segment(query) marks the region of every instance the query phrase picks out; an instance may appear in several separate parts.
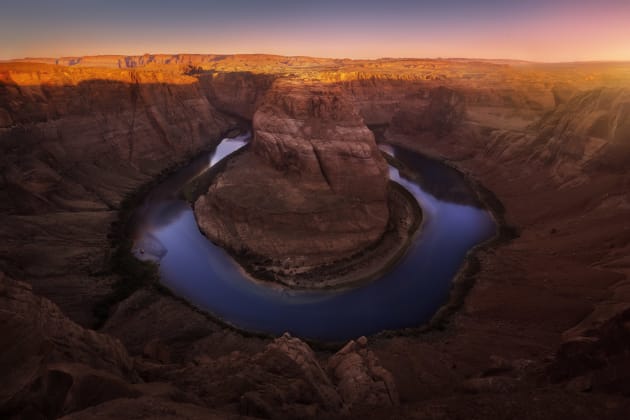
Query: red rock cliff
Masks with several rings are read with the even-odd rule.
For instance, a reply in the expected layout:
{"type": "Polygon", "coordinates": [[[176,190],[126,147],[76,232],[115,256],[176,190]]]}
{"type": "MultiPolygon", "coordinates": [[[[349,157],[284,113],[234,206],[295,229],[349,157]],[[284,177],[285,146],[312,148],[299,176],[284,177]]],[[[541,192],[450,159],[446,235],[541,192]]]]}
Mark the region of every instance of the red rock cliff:
{"type": "Polygon", "coordinates": [[[251,148],[218,177],[206,195],[197,201],[195,209],[202,230],[212,239],[232,249],[268,257],[289,266],[301,267],[328,262],[349,256],[378,240],[383,233],[388,222],[387,187],[387,167],[376,146],[373,135],[339,87],[315,83],[305,85],[303,81],[277,80],[264,99],[253,118],[254,136],[251,148]]]}

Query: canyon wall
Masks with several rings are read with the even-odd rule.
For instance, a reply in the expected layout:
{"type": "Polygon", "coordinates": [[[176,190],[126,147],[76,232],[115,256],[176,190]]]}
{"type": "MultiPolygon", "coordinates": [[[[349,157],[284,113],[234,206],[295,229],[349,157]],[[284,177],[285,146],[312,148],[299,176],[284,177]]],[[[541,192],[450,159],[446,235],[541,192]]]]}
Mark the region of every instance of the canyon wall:
{"type": "MultiPolygon", "coordinates": [[[[507,392],[513,400],[522,396],[530,375],[546,378],[545,392],[584,396],[584,392],[594,392],[594,399],[610,402],[627,393],[627,344],[621,344],[628,334],[621,326],[626,318],[629,305],[630,265],[626,256],[630,250],[630,178],[619,162],[628,164],[626,128],[629,102],[626,86],[578,90],[532,124],[514,129],[484,125],[465,119],[447,136],[428,135],[423,126],[417,126],[417,132],[390,127],[385,136],[390,141],[449,161],[491,190],[501,200],[505,221],[515,229],[509,234],[514,238],[496,248],[478,252],[475,261],[479,268],[474,276],[475,284],[451,325],[455,334],[448,344],[430,345],[403,338],[384,343],[380,354],[396,354],[404,348],[408,358],[448,357],[441,367],[418,363],[410,374],[393,359],[388,366],[409,380],[415,376],[438,375],[446,388],[451,381],[449,364],[455,362],[457,374],[464,378],[466,389],[480,396],[497,397],[497,393],[507,392]],[[548,357],[548,364],[539,360],[548,357]],[[480,363],[487,368],[474,367],[480,363]]],[[[442,393],[419,380],[414,382],[418,393],[442,393]]],[[[614,410],[606,410],[602,417],[617,418],[614,410]]],[[[552,399],[561,404],[558,394],[552,399]]]]}
{"type": "Polygon", "coordinates": [[[590,90],[576,95],[565,103],[559,106],[535,124],[531,129],[536,132],[535,146],[541,147],[539,158],[554,166],[559,177],[576,177],[592,175],[601,172],[624,173],[630,160],[630,87],[624,88],[605,88],[590,90]],[[563,166],[564,161],[572,161],[578,165],[573,172],[563,166]]]}
{"type": "MultiPolygon", "coordinates": [[[[65,66],[21,63],[0,64],[0,269],[0,299],[3,336],[8,340],[0,355],[4,393],[0,397],[0,414],[115,418],[123,412],[147,418],[165,415],[208,418],[239,414],[289,419],[341,415],[380,419],[395,413],[406,418],[505,417],[626,418],[628,410],[628,323],[630,263],[630,179],[625,170],[628,160],[628,73],[623,64],[544,65],[437,60],[379,60],[373,62],[272,57],[182,56],[182,62],[158,64],[155,57],[68,59],[65,66]],[[109,249],[107,234],[125,195],[163,170],[209,146],[242,118],[253,118],[257,134],[244,163],[251,163],[252,173],[241,172],[243,185],[263,186],[264,177],[291,185],[329,191],[349,189],[338,172],[328,186],[328,167],[317,162],[316,141],[305,152],[289,140],[328,129],[372,145],[358,115],[367,125],[390,124],[383,134],[387,140],[446,160],[491,190],[501,203],[494,205],[511,228],[498,245],[476,252],[462,278],[475,283],[457,314],[430,334],[391,333],[355,342],[335,356],[323,349],[314,353],[296,339],[247,337],[224,327],[175,298],[148,287],[138,291],[113,308],[101,335],[76,324],[93,325],[92,307],[110,292],[117,275],[103,270],[109,249]],[[290,74],[299,76],[321,103],[305,101],[287,85],[287,97],[270,89],[290,74]],[[314,126],[307,115],[320,109],[332,120],[335,97],[343,114],[337,128],[314,126]],[[293,161],[299,171],[277,165],[293,161]]],[[[378,182],[379,160],[374,160],[365,176],[378,182]]],[[[230,205],[238,215],[236,190],[230,205]]],[[[230,187],[226,178],[216,188],[230,187]]],[[[345,143],[332,150],[345,152],[345,143]]]]}
{"type": "Polygon", "coordinates": [[[32,279],[34,289],[58,302],[82,323],[92,323],[91,306],[109,290],[112,279],[105,270],[109,252],[108,233],[124,198],[141,185],[151,180],[163,170],[179,163],[216,143],[225,131],[236,125],[236,120],[216,110],[195,78],[175,72],[69,68],[45,65],[21,64],[0,66],[0,159],[0,196],[1,224],[0,265],[7,273],[32,279]]]}

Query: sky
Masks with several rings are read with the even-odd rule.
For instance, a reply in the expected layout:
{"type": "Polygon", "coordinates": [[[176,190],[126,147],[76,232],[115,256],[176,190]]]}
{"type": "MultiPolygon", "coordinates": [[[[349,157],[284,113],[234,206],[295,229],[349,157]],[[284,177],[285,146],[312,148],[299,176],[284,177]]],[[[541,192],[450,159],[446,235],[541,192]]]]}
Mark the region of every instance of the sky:
{"type": "Polygon", "coordinates": [[[176,0],[0,0],[0,59],[28,57],[52,57],[109,54],[134,55],[148,53],[261,53],[343,58],[414,57],[420,58],[449,57],[518,59],[549,62],[599,60],[630,60],[630,0],[378,0],[310,0],[176,0]]]}

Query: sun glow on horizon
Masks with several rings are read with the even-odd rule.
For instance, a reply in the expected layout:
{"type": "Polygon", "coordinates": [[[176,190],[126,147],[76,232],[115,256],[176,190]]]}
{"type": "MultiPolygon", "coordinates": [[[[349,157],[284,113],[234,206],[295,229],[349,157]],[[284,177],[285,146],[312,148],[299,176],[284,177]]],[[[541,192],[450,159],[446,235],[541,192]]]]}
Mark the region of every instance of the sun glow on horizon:
{"type": "Polygon", "coordinates": [[[112,0],[104,4],[74,0],[59,0],[54,6],[43,0],[25,0],[10,7],[4,7],[0,22],[0,59],[100,55],[141,55],[145,53],[212,53],[221,54],[262,53],[292,56],[369,59],[384,57],[514,59],[545,62],[630,60],[630,30],[630,2],[623,0],[559,0],[551,3],[541,0],[532,0],[528,3],[481,0],[473,4],[463,0],[445,0],[438,5],[424,1],[393,0],[386,4],[369,0],[339,4],[330,0],[321,0],[315,4],[311,2],[272,0],[262,3],[243,0],[233,0],[229,5],[218,1],[182,0],[177,4],[165,3],[158,6],[146,0],[125,4],[120,0],[112,0]]]}

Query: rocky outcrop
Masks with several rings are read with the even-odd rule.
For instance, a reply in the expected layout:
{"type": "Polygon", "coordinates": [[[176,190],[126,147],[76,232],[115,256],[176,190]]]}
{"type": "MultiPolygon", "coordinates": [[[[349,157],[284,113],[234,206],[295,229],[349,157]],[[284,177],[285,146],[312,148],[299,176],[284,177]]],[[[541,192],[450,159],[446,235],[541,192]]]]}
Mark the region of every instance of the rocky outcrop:
{"type": "Polygon", "coordinates": [[[274,168],[289,177],[314,188],[324,184],[333,192],[340,195],[351,195],[362,202],[383,201],[386,193],[386,165],[375,144],[373,135],[343,91],[338,87],[318,83],[310,84],[300,80],[279,80],[268,94],[254,116],[253,123],[255,134],[252,145],[253,152],[274,168]]]}
{"type": "Polygon", "coordinates": [[[0,351],[1,390],[0,395],[0,416],[22,415],[26,418],[44,417],[52,418],[115,398],[130,397],[140,395],[129,384],[140,380],[133,367],[133,362],[121,342],[109,336],[85,329],[66,318],[56,305],[45,299],[33,295],[31,287],[25,283],[14,281],[0,273],[0,332],[4,343],[0,351]]]}
{"type": "Polygon", "coordinates": [[[177,387],[192,395],[200,395],[202,404],[228,411],[236,410],[240,414],[255,417],[278,419],[328,418],[347,414],[356,407],[379,407],[396,405],[399,401],[392,375],[381,364],[375,354],[367,348],[366,338],[349,343],[340,351],[326,360],[321,354],[317,354],[304,342],[286,333],[268,344],[262,351],[251,353],[244,351],[234,351],[227,355],[215,359],[202,354],[190,365],[185,367],[149,365],[140,370],[145,376],[174,383],[177,387]]]}
{"type": "Polygon", "coordinates": [[[594,172],[609,171],[617,172],[626,170],[626,164],[630,158],[630,90],[626,88],[603,88],[580,93],[548,114],[532,127],[537,134],[533,147],[540,147],[539,158],[553,166],[560,177],[578,176],[594,172]]]}
{"type": "Polygon", "coordinates": [[[266,346],[266,340],[252,337],[244,340],[238,332],[227,329],[209,319],[206,315],[176,298],[153,290],[139,290],[124,301],[118,304],[101,331],[119,339],[133,356],[142,356],[146,359],[160,363],[188,363],[201,356],[217,358],[236,350],[258,352],[266,346]],[[154,322],[157,318],[161,322],[154,322]]]}
{"type": "MultiPolygon", "coordinates": [[[[399,399],[393,377],[389,371],[382,367],[378,358],[367,346],[367,339],[363,336],[356,341],[351,341],[327,360],[324,370],[307,344],[285,333],[282,337],[269,344],[265,352],[255,358],[270,370],[272,365],[278,362],[278,358],[289,358],[299,369],[299,376],[313,387],[312,396],[317,411],[310,412],[315,416],[319,413],[336,413],[350,410],[356,405],[377,407],[399,404],[399,399]]],[[[269,406],[269,401],[278,401],[278,387],[274,386],[270,396],[268,390],[245,393],[241,401],[244,414],[276,414],[269,417],[277,417],[277,407],[269,406]]],[[[304,396],[296,399],[304,402],[304,396]]],[[[291,405],[288,400],[284,404],[291,405]]]]}
{"type": "Polygon", "coordinates": [[[286,334],[269,344],[264,352],[256,356],[253,361],[257,371],[249,374],[262,380],[256,389],[242,394],[240,402],[240,410],[242,414],[272,418],[315,418],[320,416],[324,413],[335,413],[340,411],[342,407],[342,401],[329,378],[318,362],[314,353],[307,344],[286,334]],[[277,375],[281,375],[286,379],[279,382],[272,378],[277,375]]]}
{"type": "Polygon", "coordinates": [[[388,223],[387,180],[386,164],[375,144],[373,135],[338,87],[319,84],[306,84],[300,80],[282,80],[275,83],[254,115],[254,137],[250,149],[235,159],[216,179],[207,193],[195,203],[195,213],[200,227],[209,238],[241,254],[251,254],[271,260],[286,270],[302,270],[351,256],[377,241],[383,234],[388,223]]]}
{"type": "Polygon", "coordinates": [[[390,372],[383,368],[375,354],[367,348],[367,337],[361,337],[355,341],[353,339],[327,361],[327,366],[337,386],[338,391],[346,406],[350,407],[355,404],[379,406],[386,405],[399,405],[399,398],[394,379],[390,372]]]}

